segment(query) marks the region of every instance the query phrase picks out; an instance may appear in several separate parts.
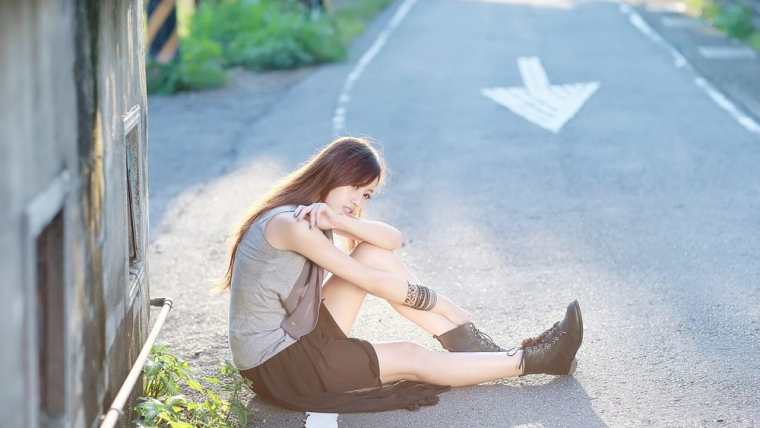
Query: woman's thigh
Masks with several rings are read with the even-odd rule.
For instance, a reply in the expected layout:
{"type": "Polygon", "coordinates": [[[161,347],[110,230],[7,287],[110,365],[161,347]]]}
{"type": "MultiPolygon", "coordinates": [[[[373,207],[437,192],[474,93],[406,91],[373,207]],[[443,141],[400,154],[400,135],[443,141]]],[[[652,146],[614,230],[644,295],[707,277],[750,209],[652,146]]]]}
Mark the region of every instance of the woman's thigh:
{"type": "Polygon", "coordinates": [[[391,342],[375,342],[371,343],[377,355],[381,382],[384,384],[400,380],[420,380],[417,375],[419,362],[427,351],[424,347],[413,342],[405,341],[395,341],[391,342]]]}
{"type": "Polygon", "coordinates": [[[328,309],[332,317],[346,336],[350,337],[351,330],[366,295],[365,291],[357,286],[333,274],[325,283],[322,290],[323,302],[328,309]]]}
{"type": "MultiPolygon", "coordinates": [[[[331,276],[324,284],[322,293],[324,298],[324,302],[336,322],[347,336],[350,336],[350,332],[367,293],[362,288],[335,275],[331,276]]],[[[361,263],[377,269],[392,270],[390,263],[393,253],[367,243],[360,243],[352,252],[350,256],[361,263]]]]}

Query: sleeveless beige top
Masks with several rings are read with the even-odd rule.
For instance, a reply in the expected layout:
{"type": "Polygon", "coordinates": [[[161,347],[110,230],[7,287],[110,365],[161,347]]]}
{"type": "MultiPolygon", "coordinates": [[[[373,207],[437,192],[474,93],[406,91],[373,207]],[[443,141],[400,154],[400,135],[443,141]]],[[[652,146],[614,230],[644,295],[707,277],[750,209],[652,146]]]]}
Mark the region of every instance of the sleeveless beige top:
{"type": "MultiPolygon", "coordinates": [[[[264,237],[264,229],[268,221],[276,214],[295,211],[296,205],[286,205],[274,208],[261,214],[251,226],[241,241],[235,257],[231,286],[229,314],[229,344],[235,366],[241,370],[247,370],[261,364],[295,342],[302,336],[311,332],[316,325],[321,298],[321,288],[325,270],[298,253],[273,247],[264,237]]],[[[326,236],[332,241],[332,231],[325,231],[326,236]]]]}

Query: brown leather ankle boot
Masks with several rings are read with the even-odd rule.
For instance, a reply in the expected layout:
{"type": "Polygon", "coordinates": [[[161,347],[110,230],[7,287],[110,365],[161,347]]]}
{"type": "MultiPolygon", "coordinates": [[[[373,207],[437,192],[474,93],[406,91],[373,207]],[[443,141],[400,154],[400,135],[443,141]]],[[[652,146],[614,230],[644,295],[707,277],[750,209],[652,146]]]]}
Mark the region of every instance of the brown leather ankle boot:
{"type": "Polygon", "coordinates": [[[438,340],[444,348],[451,352],[505,352],[505,350],[496,344],[491,337],[476,328],[472,322],[467,322],[438,336],[434,335],[434,338],[438,340]]]}
{"type": "Polygon", "coordinates": [[[523,370],[520,376],[531,374],[543,374],[566,375],[573,374],[577,364],[575,356],[582,342],[583,326],[578,301],[570,303],[566,317],[558,324],[551,337],[533,346],[524,347],[520,366],[523,370]]]}
{"type": "MultiPolygon", "coordinates": [[[[521,345],[523,348],[537,345],[544,342],[553,340],[551,339],[557,335],[560,330],[560,323],[566,323],[563,325],[568,325],[570,317],[578,317],[582,326],[582,319],[579,306],[577,300],[575,300],[569,304],[566,311],[565,318],[561,321],[557,321],[548,329],[536,336],[529,338],[523,339],[521,345]]],[[[581,342],[582,340],[582,330],[581,332],[581,342]]]]}

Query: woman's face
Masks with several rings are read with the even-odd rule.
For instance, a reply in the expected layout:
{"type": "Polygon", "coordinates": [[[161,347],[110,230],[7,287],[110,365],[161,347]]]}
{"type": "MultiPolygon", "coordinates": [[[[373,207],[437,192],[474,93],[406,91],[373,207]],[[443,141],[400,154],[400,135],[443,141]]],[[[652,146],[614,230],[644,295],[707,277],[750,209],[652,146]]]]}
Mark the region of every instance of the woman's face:
{"type": "Polygon", "coordinates": [[[333,209],[334,211],[355,217],[364,207],[367,202],[372,196],[377,186],[377,180],[365,186],[359,187],[350,185],[333,188],[328,194],[325,199],[325,203],[333,209]]]}

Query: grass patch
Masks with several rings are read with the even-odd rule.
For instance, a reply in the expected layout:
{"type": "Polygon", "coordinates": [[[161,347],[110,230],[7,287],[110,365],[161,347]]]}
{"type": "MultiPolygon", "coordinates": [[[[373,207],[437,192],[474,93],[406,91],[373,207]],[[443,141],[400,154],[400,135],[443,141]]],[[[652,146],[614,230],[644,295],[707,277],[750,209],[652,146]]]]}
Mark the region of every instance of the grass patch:
{"type": "Polygon", "coordinates": [[[181,39],[180,56],[171,64],[158,64],[149,60],[147,72],[149,93],[172,93],[178,91],[211,88],[221,86],[226,82],[226,68],[239,66],[254,70],[269,70],[288,69],[329,62],[340,61],[346,57],[348,44],[364,30],[364,25],[393,0],[353,0],[337,7],[330,13],[313,13],[298,0],[205,0],[191,14],[185,6],[178,17],[181,39]]]}
{"type": "Polygon", "coordinates": [[[714,0],[687,0],[686,4],[688,12],[693,16],[697,16],[703,18],[708,21],[712,21],[719,13],[719,8],[714,0]]]}
{"type": "Polygon", "coordinates": [[[760,51],[760,30],[759,30],[757,31],[756,31],[750,36],[748,40],[748,44],[755,49],[759,51],[760,51]]]}
{"type": "Polygon", "coordinates": [[[199,380],[194,377],[188,363],[170,353],[166,346],[159,345],[152,347],[149,358],[143,370],[143,394],[138,399],[134,408],[137,418],[132,421],[136,426],[149,427],[193,428],[201,426],[211,428],[234,427],[246,427],[248,423],[248,411],[245,405],[240,399],[243,388],[251,382],[243,378],[232,364],[226,361],[217,369],[215,376],[206,376],[199,380]]]}
{"type": "Polygon", "coordinates": [[[734,4],[734,5],[719,8],[717,15],[713,19],[713,24],[719,29],[730,36],[741,40],[745,40],[749,38],[755,30],[752,19],[752,8],[745,4],[734,4]]]}
{"type": "Polygon", "coordinates": [[[361,0],[357,1],[349,1],[344,5],[337,7],[334,13],[335,18],[339,27],[342,39],[345,44],[349,43],[357,36],[363,32],[366,24],[378,13],[390,4],[394,0],[361,0]]]}
{"type": "Polygon", "coordinates": [[[753,22],[753,9],[747,3],[741,3],[724,6],[719,5],[715,0],[687,0],[687,8],[691,14],[701,17],[729,36],[746,42],[757,49],[760,49],[760,28],[756,28],[753,22]]]}
{"type": "Polygon", "coordinates": [[[308,65],[339,60],[345,57],[346,49],[340,38],[335,22],[327,15],[312,15],[300,2],[288,1],[275,1],[251,3],[238,1],[232,2],[203,2],[193,19],[191,27],[192,37],[216,42],[222,49],[222,55],[225,67],[240,66],[256,70],[288,69],[308,65]]]}
{"type": "Polygon", "coordinates": [[[227,80],[221,46],[210,40],[188,37],[183,40],[181,55],[173,61],[167,64],[163,64],[150,59],[146,63],[147,92],[151,94],[166,94],[186,90],[212,88],[222,86],[227,80]]]}

